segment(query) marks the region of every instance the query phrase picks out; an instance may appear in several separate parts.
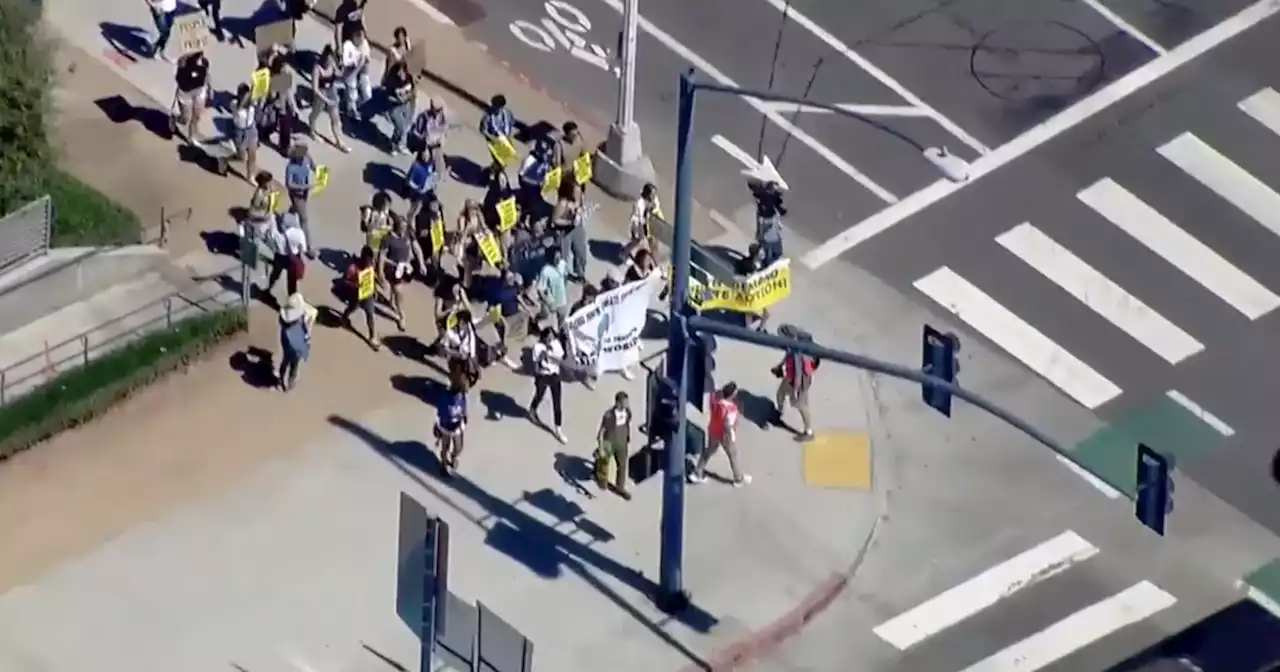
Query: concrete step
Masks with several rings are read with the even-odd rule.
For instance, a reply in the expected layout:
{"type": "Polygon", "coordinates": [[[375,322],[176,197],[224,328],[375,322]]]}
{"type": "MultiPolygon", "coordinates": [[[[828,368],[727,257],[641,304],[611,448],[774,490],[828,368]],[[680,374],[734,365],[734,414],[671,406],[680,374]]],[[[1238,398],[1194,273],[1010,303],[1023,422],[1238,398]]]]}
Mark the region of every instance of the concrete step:
{"type": "Polygon", "coordinates": [[[0,337],[0,404],[26,393],[63,372],[76,368],[108,351],[122,346],[145,334],[214,307],[228,292],[201,297],[197,290],[204,289],[196,285],[184,292],[158,271],[150,271],[113,285],[83,300],[67,306],[0,337]]]}

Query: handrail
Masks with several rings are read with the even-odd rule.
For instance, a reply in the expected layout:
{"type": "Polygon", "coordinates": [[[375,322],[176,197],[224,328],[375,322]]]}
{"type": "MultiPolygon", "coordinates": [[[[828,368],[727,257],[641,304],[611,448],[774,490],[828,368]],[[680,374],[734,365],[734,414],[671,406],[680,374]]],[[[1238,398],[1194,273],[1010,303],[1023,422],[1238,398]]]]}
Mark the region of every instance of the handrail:
{"type": "Polygon", "coordinates": [[[82,359],[80,366],[87,365],[91,360],[90,353],[125,339],[139,337],[161,320],[166,321],[166,328],[172,326],[175,299],[206,313],[213,312],[205,304],[219,302],[216,296],[209,296],[199,300],[193,300],[187,297],[179,290],[124,314],[98,324],[76,335],[51,345],[46,345],[44,350],[0,369],[0,405],[7,403],[7,390],[35,378],[49,375],[50,370],[57,372],[58,367],[76,359],[82,359]],[[156,317],[123,332],[94,343],[94,347],[90,349],[89,338],[94,334],[162,304],[166,307],[164,315],[156,317]],[[25,375],[16,379],[9,379],[8,374],[16,369],[30,364],[77,341],[81,344],[80,353],[62,357],[55,362],[51,361],[46,368],[25,375]]]}

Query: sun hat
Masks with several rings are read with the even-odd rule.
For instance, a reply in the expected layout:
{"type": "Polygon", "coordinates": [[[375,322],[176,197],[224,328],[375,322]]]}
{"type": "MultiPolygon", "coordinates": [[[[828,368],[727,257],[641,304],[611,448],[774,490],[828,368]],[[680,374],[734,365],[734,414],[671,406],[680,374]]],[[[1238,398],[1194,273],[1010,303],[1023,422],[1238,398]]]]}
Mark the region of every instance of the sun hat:
{"type": "Polygon", "coordinates": [[[308,307],[302,295],[296,292],[289,296],[285,304],[280,310],[280,319],[286,323],[292,323],[304,318],[306,316],[308,307]]]}

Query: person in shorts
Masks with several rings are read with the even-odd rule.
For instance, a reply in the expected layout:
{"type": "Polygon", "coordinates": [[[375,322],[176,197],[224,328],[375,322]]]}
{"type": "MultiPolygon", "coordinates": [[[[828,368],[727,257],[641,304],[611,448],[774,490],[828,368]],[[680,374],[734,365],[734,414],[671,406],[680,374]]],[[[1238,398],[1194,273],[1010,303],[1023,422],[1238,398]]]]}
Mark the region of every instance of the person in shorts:
{"type": "Polygon", "coordinates": [[[209,90],[209,63],[203,52],[195,52],[180,58],[175,73],[175,96],[173,114],[173,126],[175,131],[182,130],[190,143],[198,142],[197,132],[201,118],[207,106],[209,90]]]}
{"type": "MultiPolygon", "coordinates": [[[[409,234],[405,220],[397,215],[392,216],[392,230],[383,238],[378,254],[378,262],[375,266],[386,280],[390,295],[390,303],[395,315],[397,326],[400,331],[405,331],[405,307],[403,297],[402,286],[413,278],[413,264],[416,242],[409,234]]],[[[417,257],[421,254],[418,250],[417,257]]]]}
{"type": "Polygon", "coordinates": [[[452,475],[457,469],[459,457],[464,448],[464,434],[467,422],[467,395],[469,387],[463,378],[451,377],[450,384],[437,404],[437,418],[434,430],[434,435],[437,441],[441,472],[446,475],[452,475]]]}
{"type": "Polygon", "coordinates": [[[347,269],[346,278],[350,291],[350,295],[342,317],[346,326],[353,329],[350,319],[357,309],[364,311],[368,335],[368,342],[375,351],[379,350],[381,345],[377,338],[375,323],[378,277],[375,254],[370,247],[364,246],[355,262],[347,269]]]}

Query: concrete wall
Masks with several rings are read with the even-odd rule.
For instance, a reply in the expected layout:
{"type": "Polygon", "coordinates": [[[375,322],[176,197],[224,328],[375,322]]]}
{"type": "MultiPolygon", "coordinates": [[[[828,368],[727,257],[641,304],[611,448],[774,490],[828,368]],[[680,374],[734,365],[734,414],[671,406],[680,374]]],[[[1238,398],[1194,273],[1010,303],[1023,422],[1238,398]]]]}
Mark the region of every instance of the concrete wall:
{"type": "Polygon", "coordinates": [[[167,254],[159,246],[139,245],[107,249],[91,248],[59,248],[0,275],[0,334],[10,332],[113,286],[159,268],[167,262],[167,254]]]}

